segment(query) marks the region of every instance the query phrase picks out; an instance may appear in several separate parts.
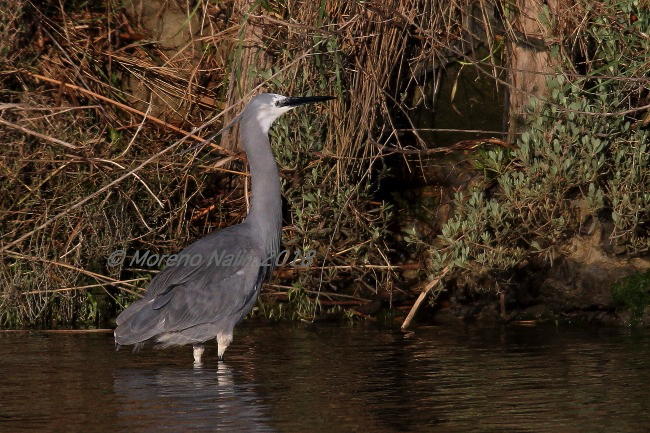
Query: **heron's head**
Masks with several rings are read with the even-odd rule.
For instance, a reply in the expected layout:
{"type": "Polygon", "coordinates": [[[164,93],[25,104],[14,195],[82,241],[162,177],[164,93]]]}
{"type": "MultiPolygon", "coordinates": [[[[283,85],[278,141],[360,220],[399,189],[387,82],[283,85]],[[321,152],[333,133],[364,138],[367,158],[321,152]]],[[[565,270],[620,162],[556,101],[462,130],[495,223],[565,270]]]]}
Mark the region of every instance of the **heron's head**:
{"type": "Polygon", "coordinates": [[[264,132],[268,132],[273,122],[281,115],[298,106],[306,104],[335,99],[331,96],[292,97],[269,93],[264,93],[257,96],[251,100],[245,109],[244,115],[249,118],[257,120],[262,127],[264,132]]]}

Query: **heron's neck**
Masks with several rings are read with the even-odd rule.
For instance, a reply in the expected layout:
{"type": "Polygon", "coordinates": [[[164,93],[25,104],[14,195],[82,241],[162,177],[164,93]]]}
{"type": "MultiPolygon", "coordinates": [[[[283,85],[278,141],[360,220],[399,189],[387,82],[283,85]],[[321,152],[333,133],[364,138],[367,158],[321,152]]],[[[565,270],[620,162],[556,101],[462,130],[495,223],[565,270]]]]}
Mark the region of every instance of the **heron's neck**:
{"type": "Polygon", "coordinates": [[[245,222],[254,226],[256,230],[253,232],[260,236],[259,240],[267,253],[276,252],[279,247],[279,241],[281,228],[282,208],[280,185],[280,179],[277,166],[271,150],[270,142],[268,136],[268,129],[259,124],[255,119],[245,119],[240,126],[240,139],[246,152],[250,167],[252,192],[251,207],[245,222]]]}

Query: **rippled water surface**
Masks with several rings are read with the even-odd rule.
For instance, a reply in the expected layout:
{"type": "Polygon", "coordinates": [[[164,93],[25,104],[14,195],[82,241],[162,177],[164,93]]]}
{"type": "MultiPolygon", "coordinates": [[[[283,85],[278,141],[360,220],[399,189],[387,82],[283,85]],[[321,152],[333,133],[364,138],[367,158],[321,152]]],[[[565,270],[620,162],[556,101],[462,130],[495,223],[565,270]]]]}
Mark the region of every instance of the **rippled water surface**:
{"type": "Polygon", "coordinates": [[[239,327],[224,364],[216,362],[216,347],[208,347],[204,368],[192,368],[191,348],[163,351],[147,349],[139,353],[113,350],[112,334],[0,333],[0,431],[173,432],[207,431],[360,432],[422,431],[451,432],[650,432],[650,334],[644,331],[535,328],[465,329],[453,332],[443,328],[418,328],[413,335],[365,327],[300,327],[248,324],[239,327]]]}

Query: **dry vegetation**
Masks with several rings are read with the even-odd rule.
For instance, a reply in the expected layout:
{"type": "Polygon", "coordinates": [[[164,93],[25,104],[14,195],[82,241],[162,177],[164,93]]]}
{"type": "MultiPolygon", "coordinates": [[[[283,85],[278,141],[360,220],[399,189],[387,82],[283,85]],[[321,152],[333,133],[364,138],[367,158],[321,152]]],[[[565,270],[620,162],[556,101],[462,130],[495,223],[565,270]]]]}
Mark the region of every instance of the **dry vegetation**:
{"type": "MultiPolygon", "coordinates": [[[[395,302],[410,302],[414,294],[400,284],[400,270],[414,267],[409,263],[399,263],[389,228],[394,215],[389,204],[376,199],[379,179],[386,174],[385,157],[396,154],[413,171],[442,152],[477,147],[480,142],[462,143],[454,149],[441,149],[419,136],[409,116],[414,105],[433,103],[442,68],[458,60],[505,85],[509,79],[504,41],[522,41],[519,17],[501,2],[458,0],[451,2],[416,0],[307,2],[295,0],[275,2],[237,0],[64,2],[0,1],[0,128],[5,142],[0,158],[0,230],[2,234],[0,276],[0,326],[103,324],[143,289],[153,270],[107,266],[106,259],[115,249],[173,252],[205,233],[240,221],[246,211],[246,161],[236,150],[232,132],[210,144],[202,141],[231,120],[247,99],[260,90],[292,95],[333,94],[339,99],[327,109],[315,109],[282,119],[273,130],[275,150],[281,166],[287,207],[283,240],[287,249],[316,249],[316,265],[304,271],[281,269],[266,289],[259,311],[267,316],[312,319],[319,312],[349,307],[348,314],[365,316],[375,300],[392,307],[395,302]],[[479,45],[487,46],[491,55],[480,59],[474,52],[479,45]]],[[[576,9],[554,22],[555,44],[577,52],[580,44],[589,44],[576,9]]],[[[441,262],[432,268],[436,271],[449,264],[441,262]]],[[[511,146],[496,138],[497,146],[511,146]]]]}

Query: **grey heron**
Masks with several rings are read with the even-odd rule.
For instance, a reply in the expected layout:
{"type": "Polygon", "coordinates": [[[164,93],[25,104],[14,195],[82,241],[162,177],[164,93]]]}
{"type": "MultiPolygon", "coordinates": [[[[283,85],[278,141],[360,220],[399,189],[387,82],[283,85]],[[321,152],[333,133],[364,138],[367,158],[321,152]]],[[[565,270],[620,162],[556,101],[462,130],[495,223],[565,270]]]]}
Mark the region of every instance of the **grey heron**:
{"type": "Polygon", "coordinates": [[[216,338],[220,361],[232,340],[234,327],[253,307],[263,282],[272,269],[273,259],[279,248],[282,219],[282,210],[279,172],[271,149],[268,133],[272,124],[279,116],[300,105],[334,99],[330,96],[294,97],[265,93],[257,96],[250,101],[239,116],[239,140],[246,153],[250,167],[252,194],[250,211],[242,223],[211,233],[188,246],[178,254],[179,260],[168,266],[153,278],[143,298],[133,303],[117,317],[117,327],[114,332],[115,341],[118,346],[131,345],[138,347],[149,340],[163,347],[193,344],[194,364],[200,364],[205,342],[216,338]],[[216,260],[224,255],[246,259],[224,261],[216,260]]]}

